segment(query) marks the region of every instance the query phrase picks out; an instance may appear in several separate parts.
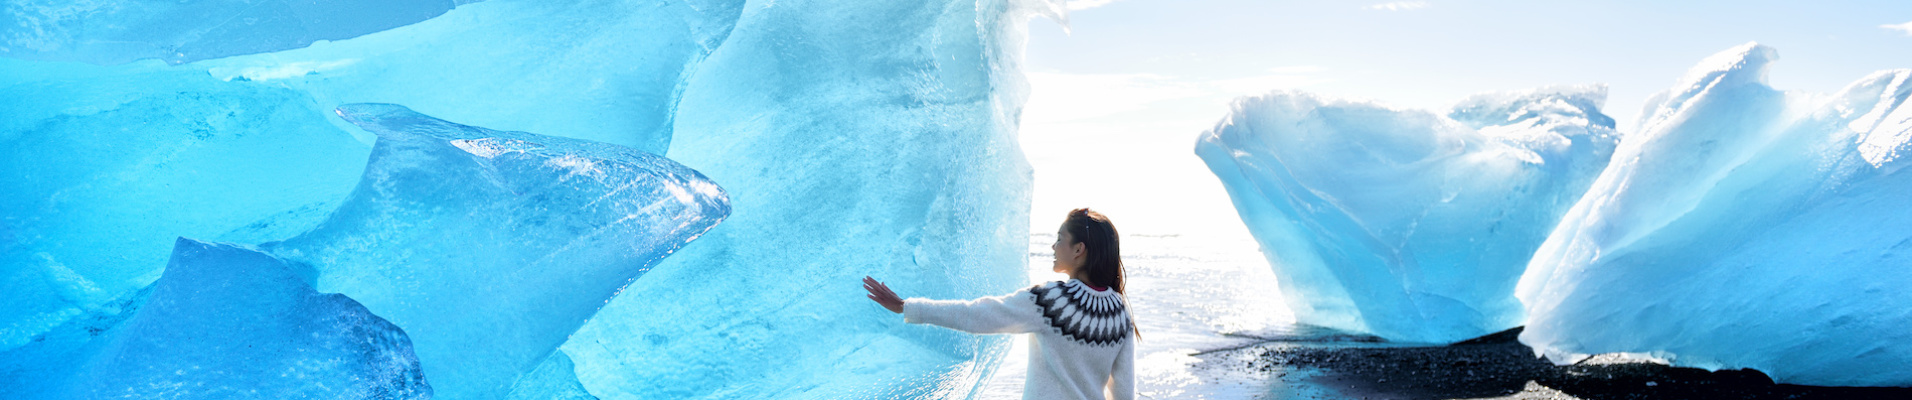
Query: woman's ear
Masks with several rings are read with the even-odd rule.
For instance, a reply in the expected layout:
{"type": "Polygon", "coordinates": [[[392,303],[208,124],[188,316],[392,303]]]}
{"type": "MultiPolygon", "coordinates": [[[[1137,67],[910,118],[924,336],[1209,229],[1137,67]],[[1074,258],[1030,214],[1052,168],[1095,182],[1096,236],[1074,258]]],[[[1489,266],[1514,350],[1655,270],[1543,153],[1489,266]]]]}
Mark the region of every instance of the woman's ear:
{"type": "Polygon", "coordinates": [[[1071,246],[1072,257],[1078,259],[1082,259],[1086,258],[1086,247],[1085,243],[1077,242],[1071,246]]]}

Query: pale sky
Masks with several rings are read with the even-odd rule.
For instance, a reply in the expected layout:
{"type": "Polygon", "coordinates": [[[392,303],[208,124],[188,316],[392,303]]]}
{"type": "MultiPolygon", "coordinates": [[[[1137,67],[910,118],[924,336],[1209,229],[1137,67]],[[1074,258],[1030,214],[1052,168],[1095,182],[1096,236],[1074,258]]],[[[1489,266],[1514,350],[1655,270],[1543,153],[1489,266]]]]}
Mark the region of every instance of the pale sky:
{"type": "Polygon", "coordinates": [[[1563,84],[1605,83],[1610,89],[1605,111],[1627,132],[1647,96],[1665,89],[1701,58],[1751,40],[1776,48],[1780,56],[1768,81],[1777,89],[1829,93],[1876,70],[1912,67],[1912,1],[1612,1],[1590,2],[1450,1],[1095,0],[1072,3],[1069,34],[1051,20],[1031,20],[1025,65],[1033,92],[1023,114],[1021,137],[1038,177],[1031,229],[1049,232],[1069,207],[1089,206],[1104,210],[1127,233],[1217,234],[1237,240],[1246,234],[1219,184],[1192,151],[1196,137],[1226,115],[1230,100],[1278,89],[1299,89],[1331,96],[1375,100],[1401,107],[1441,110],[1468,94],[1563,84]]]}

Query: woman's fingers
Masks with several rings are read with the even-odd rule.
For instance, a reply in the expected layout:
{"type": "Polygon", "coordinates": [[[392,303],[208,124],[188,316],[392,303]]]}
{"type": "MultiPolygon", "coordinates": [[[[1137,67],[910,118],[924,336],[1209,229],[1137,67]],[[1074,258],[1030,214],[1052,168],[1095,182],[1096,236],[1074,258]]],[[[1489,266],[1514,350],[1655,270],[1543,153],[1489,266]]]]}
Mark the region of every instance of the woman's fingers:
{"type": "Polygon", "coordinates": [[[903,300],[885,285],[871,277],[865,276],[864,281],[864,287],[868,293],[867,297],[883,306],[887,309],[898,314],[902,312],[903,300]]]}
{"type": "Polygon", "coordinates": [[[868,276],[864,278],[864,287],[873,294],[879,294],[889,298],[899,298],[886,285],[868,276]]]}

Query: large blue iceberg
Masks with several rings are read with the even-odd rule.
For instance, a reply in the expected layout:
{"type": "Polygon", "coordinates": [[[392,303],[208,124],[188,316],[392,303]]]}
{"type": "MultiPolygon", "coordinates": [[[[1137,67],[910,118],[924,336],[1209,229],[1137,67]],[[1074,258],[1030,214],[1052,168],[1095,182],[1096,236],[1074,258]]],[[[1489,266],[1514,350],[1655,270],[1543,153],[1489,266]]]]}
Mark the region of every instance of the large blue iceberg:
{"type": "Polygon", "coordinates": [[[405,332],[343,295],[316,293],[304,279],[303,267],[242,246],[207,243],[181,238],[161,279],[120,312],[131,316],[108,327],[73,324],[24,347],[0,353],[0,397],[79,399],[216,399],[245,398],[428,399],[433,395],[405,332]]]}
{"type": "Polygon", "coordinates": [[[859,278],[874,275],[913,297],[964,298],[1007,293],[1025,285],[1031,173],[1014,136],[1024,93],[1019,63],[1022,32],[1032,5],[1003,1],[860,2],[769,1],[747,5],[735,31],[690,80],[679,107],[669,156],[696,167],[727,188],[736,211],[731,218],[626,290],[643,296],[619,296],[563,346],[586,389],[604,399],[687,398],[959,398],[971,395],[1005,353],[1008,337],[970,335],[939,328],[914,326],[862,298],[859,278]]]}
{"type": "Polygon", "coordinates": [[[1225,186],[1238,211],[1279,275],[1281,288],[1298,322],[1412,342],[1450,343],[1521,325],[1524,311],[1512,292],[1533,251],[1606,163],[1618,140],[1611,120],[1597,109],[1606,96],[1603,86],[1545,88],[1526,92],[1479,95],[1462,101],[1445,115],[1389,108],[1375,103],[1325,99],[1304,93],[1278,92],[1237,101],[1230,115],[1199,139],[1195,150],[1225,186]]]}
{"type": "Polygon", "coordinates": [[[1003,355],[1007,340],[906,325],[860,300],[857,278],[875,274],[916,295],[952,298],[1004,293],[1022,286],[1030,174],[1013,134],[1025,91],[1019,65],[1022,25],[1034,12],[1059,16],[1059,4],[1012,1],[887,3],[601,0],[568,3],[496,0],[452,6],[430,2],[352,2],[323,5],[268,1],[234,14],[230,2],[8,3],[50,7],[33,24],[0,26],[9,47],[0,62],[0,190],[0,348],[3,364],[101,343],[99,332],[120,332],[155,292],[175,236],[250,244],[287,265],[318,293],[339,293],[405,334],[432,396],[453,399],[635,397],[960,397],[970,394],[1003,355]],[[250,11],[311,6],[271,18],[338,21],[309,31],[244,18],[250,11]],[[731,212],[725,195],[738,206],[732,221],[659,264],[731,212]],[[247,27],[179,16],[229,15],[247,27]],[[714,178],[653,155],[666,152],[714,178]]]}
{"type": "Polygon", "coordinates": [[[1912,159],[1912,70],[1880,71],[1830,96],[1777,91],[1765,84],[1765,72],[1777,54],[1770,48],[1749,43],[1712,56],[1693,68],[1675,87],[1650,99],[1638,132],[1629,134],[1612,162],[1535,255],[1518,289],[1531,316],[1520,340],[1557,363],[1574,362],[1592,354],[1628,353],[1681,365],[1711,369],[1751,367],[1782,383],[1845,386],[1912,386],[1912,291],[1912,186],[1912,174],[1902,170],[1912,159]]]}

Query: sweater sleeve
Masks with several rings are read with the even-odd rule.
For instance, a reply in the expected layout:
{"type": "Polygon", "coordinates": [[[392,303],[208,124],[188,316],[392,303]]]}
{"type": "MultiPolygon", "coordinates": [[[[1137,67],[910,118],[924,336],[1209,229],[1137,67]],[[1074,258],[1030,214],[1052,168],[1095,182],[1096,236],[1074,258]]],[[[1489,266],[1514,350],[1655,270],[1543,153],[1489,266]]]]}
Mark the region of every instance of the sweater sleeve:
{"type": "Polygon", "coordinates": [[[1114,400],[1131,400],[1135,399],[1134,382],[1134,363],[1133,356],[1136,337],[1131,334],[1124,342],[1113,364],[1108,390],[1108,398],[1114,400]]]}
{"type": "Polygon", "coordinates": [[[969,300],[933,300],[918,298],[905,299],[904,312],[906,323],[931,324],[971,333],[985,334],[994,333],[1023,333],[1036,331],[1041,325],[1042,314],[1028,288],[1007,295],[969,300]]]}

